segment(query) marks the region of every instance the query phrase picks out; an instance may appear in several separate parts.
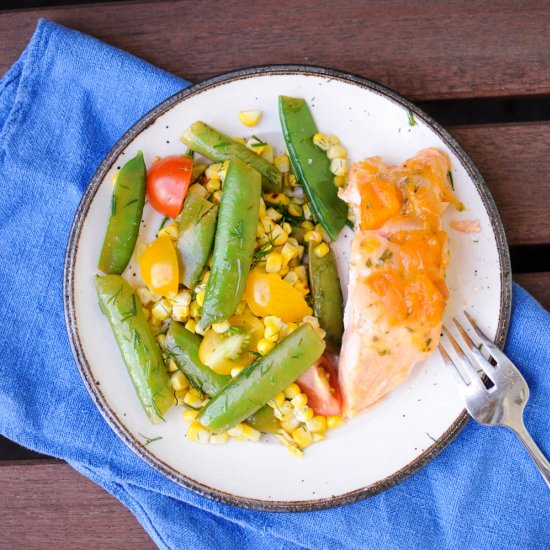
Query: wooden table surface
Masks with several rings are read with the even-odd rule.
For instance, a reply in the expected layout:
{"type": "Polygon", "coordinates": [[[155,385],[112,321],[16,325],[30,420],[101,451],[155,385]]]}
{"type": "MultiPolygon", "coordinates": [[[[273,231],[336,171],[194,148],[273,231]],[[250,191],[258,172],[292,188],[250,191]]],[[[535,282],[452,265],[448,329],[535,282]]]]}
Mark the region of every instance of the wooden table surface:
{"type": "MultiPolygon", "coordinates": [[[[344,0],[338,2],[282,0],[264,5],[228,0],[196,3],[159,1],[123,2],[0,12],[0,74],[4,73],[18,57],[31,36],[38,19],[44,17],[99,38],[193,82],[240,67],[272,63],[298,63],[333,67],[377,80],[418,103],[443,123],[454,122],[450,129],[472,157],[487,180],[502,216],[512,254],[514,277],[550,309],[550,112],[550,3],[546,2],[413,2],[398,0],[364,2],[344,0]],[[489,113],[499,108],[498,123],[477,124],[479,105],[489,113]]],[[[1,548],[17,544],[32,548],[44,547],[145,548],[155,547],[133,516],[116,500],[61,461],[36,456],[6,441],[0,441],[0,513],[3,528],[1,548]]]]}

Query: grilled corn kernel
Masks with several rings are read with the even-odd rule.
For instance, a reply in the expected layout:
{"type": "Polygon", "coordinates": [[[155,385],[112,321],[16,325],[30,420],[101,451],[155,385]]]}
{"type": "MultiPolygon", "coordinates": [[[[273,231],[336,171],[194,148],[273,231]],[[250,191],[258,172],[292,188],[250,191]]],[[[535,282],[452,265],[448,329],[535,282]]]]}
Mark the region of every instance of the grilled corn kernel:
{"type": "Polygon", "coordinates": [[[301,260],[303,256],[305,251],[305,247],[303,245],[299,245],[298,248],[298,258],[301,260]]]}
{"type": "Polygon", "coordinates": [[[270,341],[275,343],[278,341],[281,331],[282,330],[277,328],[271,327],[266,327],[264,330],[264,338],[270,341]]]}
{"type": "Polygon", "coordinates": [[[205,292],[202,290],[196,293],[196,301],[199,307],[202,307],[204,303],[205,292]]]}
{"type": "Polygon", "coordinates": [[[263,225],[264,233],[269,234],[272,232],[275,227],[275,223],[270,217],[266,215],[266,216],[261,218],[259,222],[263,225]]]}
{"type": "Polygon", "coordinates": [[[294,440],[301,449],[305,448],[313,443],[313,439],[312,435],[304,426],[300,426],[300,427],[296,429],[292,432],[292,436],[294,440]]]}
{"type": "Polygon", "coordinates": [[[261,157],[263,158],[270,163],[273,163],[274,159],[274,153],[273,148],[271,145],[266,145],[268,146],[265,146],[263,152],[262,150],[261,157]]]}
{"type": "Polygon", "coordinates": [[[201,407],[203,403],[203,399],[201,395],[195,388],[191,388],[185,395],[183,402],[190,407],[197,409],[201,407]]]}
{"type": "Polygon", "coordinates": [[[190,309],[189,305],[174,304],[172,310],[172,318],[176,321],[181,322],[185,322],[189,317],[190,313],[190,309]]]}
{"type": "Polygon", "coordinates": [[[288,323],[285,330],[285,335],[288,335],[295,331],[298,327],[298,326],[296,323],[292,322],[290,323],[288,323]]]}
{"type": "Polygon", "coordinates": [[[159,301],[160,297],[151,291],[146,287],[140,287],[136,289],[136,293],[142,305],[146,306],[150,303],[159,301]]]}
{"type": "Polygon", "coordinates": [[[320,441],[326,439],[326,437],[325,433],[320,433],[316,432],[312,434],[313,438],[313,443],[319,442],[320,441]]]}
{"type": "Polygon", "coordinates": [[[232,437],[239,437],[243,435],[243,431],[244,426],[242,423],[238,423],[233,427],[226,432],[232,437]]]}
{"type": "Polygon", "coordinates": [[[174,359],[170,358],[168,361],[167,366],[168,372],[171,373],[175,372],[178,370],[178,366],[174,359]]]}
{"type": "Polygon", "coordinates": [[[304,265],[300,265],[296,267],[293,270],[301,281],[306,281],[307,279],[307,275],[306,268],[304,265]]]}
{"type": "Polygon", "coordinates": [[[281,193],[273,192],[275,193],[270,193],[264,194],[264,198],[268,203],[273,204],[287,206],[290,204],[290,199],[285,194],[281,193]]]}
{"type": "Polygon", "coordinates": [[[280,276],[283,277],[288,273],[290,269],[288,266],[289,265],[283,265],[279,273],[280,276]]]}
{"type": "Polygon", "coordinates": [[[186,389],[189,385],[189,383],[183,372],[178,370],[174,372],[170,378],[170,382],[172,387],[175,391],[180,391],[186,389]]]}
{"type": "Polygon", "coordinates": [[[267,273],[276,273],[280,271],[282,264],[283,259],[281,254],[277,252],[272,252],[266,256],[266,262],[265,269],[267,273]]]}
{"type": "Polygon", "coordinates": [[[230,437],[228,433],[226,432],[221,432],[223,433],[215,434],[211,434],[210,439],[210,444],[216,445],[220,445],[224,444],[228,442],[230,437]]]}
{"type": "Polygon", "coordinates": [[[300,223],[300,227],[304,228],[306,231],[310,231],[314,229],[314,224],[310,221],[307,220],[300,223]]]}
{"type": "Polygon", "coordinates": [[[258,347],[258,352],[262,355],[266,355],[269,351],[275,347],[274,343],[264,338],[263,338],[258,342],[257,349],[258,347]]]}
{"type": "Polygon", "coordinates": [[[247,111],[239,111],[239,119],[241,123],[249,127],[252,127],[258,124],[262,116],[262,110],[249,110],[247,111]]]}
{"type": "Polygon", "coordinates": [[[186,322],[185,327],[186,329],[194,333],[196,328],[197,323],[194,319],[190,319],[186,322]]]}
{"type": "Polygon", "coordinates": [[[328,150],[330,146],[330,142],[328,137],[326,134],[318,132],[313,137],[313,142],[316,146],[325,151],[327,151],[328,150]]]}
{"type": "Polygon", "coordinates": [[[158,235],[158,236],[162,236],[163,235],[167,236],[172,240],[177,240],[179,233],[178,225],[176,223],[172,223],[170,224],[165,226],[161,229],[159,230],[158,235]]]}
{"type": "Polygon", "coordinates": [[[340,416],[327,416],[326,419],[327,428],[330,429],[334,429],[342,425],[344,422],[343,418],[340,416]]]}
{"type": "Polygon", "coordinates": [[[220,163],[213,163],[208,166],[205,171],[205,176],[206,174],[207,179],[219,179],[218,171],[222,169],[222,164],[220,163]]]}
{"type": "Polygon", "coordinates": [[[282,155],[274,158],[273,163],[278,170],[282,173],[287,173],[290,169],[290,165],[288,156],[284,155],[282,155]]]}
{"type": "Polygon", "coordinates": [[[295,445],[289,445],[288,447],[288,451],[296,458],[301,458],[303,457],[303,453],[302,450],[295,445]]]}
{"type": "Polygon", "coordinates": [[[236,141],[241,144],[245,145],[246,144],[246,140],[244,138],[240,137],[233,138],[234,140],[235,141],[236,141]]]}
{"type": "Polygon", "coordinates": [[[228,331],[230,327],[230,323],[226,320],[220,323],[214,323],[212,324],[212,328],[216,333],[220,334],[224,333],[228,331]]]}
{"type": "Polygon", "coordinates": [[[231,369],[230,374],[232,378],[234,378],[245,368],[243,367],[235,367],[231,369]]]}
{"type": "Polygon", "coordinates": [[[348,171],[349,162],[345,159],[336,158],[331,161],[330,168],[331,172],[336,176],[344,176],[348,171]]]}
{"type": "Polygon", "coordinates": [[[276,225],[273,229],[271,235],[274,246],[282,246],[287,242],[288,238],[288,234],[284,231],[280,225],[276,225]]]}
{"type": "Polygon", "coordinates": [[[222,192],[218,190],[213,193],[211,199],[215,204],[220,205],[222,196],[222,192]]]}
{"type": "Polygon", "coordinates": [[[295,418],[292,418],[288,420],[283,421],[281,425],[284,430],[290,433],[300,426],[301,422],[295,418]]]}
{"type": "Polygon", "coordinates": [[[158,334],[156,338],[158,344],[160,348],[164,348],[165,344],[166,336],[165,334],[158,334]]]}
{"type": "Polygon", "coordinates": [[[289,174],[288,178],[288,182],[291,187],[296,187],[299,185],[297,180],[294,174],[289,174]]]}
{"type": "Polygon", "coordinates": [[[207,197],[209,193],[206,188],[202,185],[198,183],[192,184],[189,188],[188,192],[191,193],[196,194],[202,197],[202,198],[206,198],[207,197]]]}
{"type": "Polygon", "coordinates": [[[193,422],[197,417],[199,413],[199,411],[191,409],[187,409],[183,411],[182,416],[183,420],[187,422],[193,422]]]}
{"type": "Polygon", "coordinates": [[[215,192],[221,188],[221,181],[217,177],[209,180],[208,181],[205,186],[207,190],[211,193],[215,192]]]}
{"type": "Polygon", "coordinates": [[[263,198],[260,198],[259,217],[260,219],[266,216],[267,214],[265,200],[264,202],[263,198]]]}
{"type": "Polygon", "coordinates": [[[319,224],[317,224],[314,228],[314,230],[320,234],[323,241],[327,242],[331,242],[331,238],[330,237],[324,228],[319,224]]]}
{"type": "Polygon", "coordinates": [[[171,299],[171,301],[174,305],[178,304],[179,305],[185,305],[189,306],[190,305],[192,300],[192,296],[190,291],[184,290],[176,295],[175,297],[171,299]]]}
{"type": "Polygon", "coordinates": [[[155,304],[152,309],[152,313],[153,317],[157,318],[158,320],[163,321],[168,318],[171,314],[172,310],[172,306],[168,299],[163,299],[155,304]]]}
{"type": "Polygon", "coordinates": [[[287,235],[290,235],[292,231],[292,228],[289,222],[283,222],[282,227],[285,233],[287,233],[287,235]]]}
{"type": "Polygon", "coordinates": [[[330,250],[328,245],[327,244],[323,242],[314,248],[313,252],[317,257],[321,258],[325,256],[329,253],[330,250]]]}
{"type": "Polygon", "coordinates": [[[330,145],[336,145],[340,143],[340,141],[339,137],[334,134],[329,134],[328,137],[330,145]]]}
{"type": "Polygon", "coordinates": [[[298,247],[288,241],[282,246],[281,253],[283,261],[283,265],[287,264],[294,258],[298,257],[298,247]]]}
{"type": "Polygon", "coordinates": [[[314,417],[314,413],[312,409],[308,406],[304,406],[302,407],[295,408],[294,413],[295,418],[302,422],[306,422],[310,420],[314,417]]]}
{"type": "Polygon", "coordinates": [[[286,447],[289,447],[294,444],[292,437],[283,430],[282,429],[276,431],[275,436],[279,441],[282,444],[286,447]]]}
{"type": "Polygon", "coordinates": [[[333,181],[336,186],[340,187],[344,185],[346,180],[345,177],[346,176],[335,176],[333,181]]]}
{"type": "Polygon", "coordinates": [[[261,434],[261,432],[252,427],[245,423],[243,423],[243,435],[247,440],[256,442],[260,440],[261,434]]]}
{"type": "Polygon", "coordinates": [[[315,244],[317,243],[321,243],[322,239],[321,235],[318,231],[312,230],[311,231],[307,231],[304,236],[304,241],[308,243],[311,242],[315,244]]]}
{"type": "Polygon", "coordinates": [[[305,296],[307,296],[310,292],[309,288],[306,282],[302,281],[297,281],[299,282],[295,283],[294,288],[300,292],[305,296]]]}
{"type": "Polygon", "coordinates": [[[267,216],[271,219],[276,222],[282,218],[282,214],[273,208],[271,206],[266,212],[267,216]]]}
{"type": "Polygon", "coordinates": [[[291,203],[290,203],[288,207],[288,214],[294,217],[298,217],[302,216],[303,212],[303,210],[301,206],[293,202],[291,203]]]}
{"type": "Polygon", "coordinates": [[[142,309],[141,307],[144,316],[147,321],[150,319],[151,315],[151,313],[149,309],[143,307],[142,309]]]}
{"type": "Polygon", "coordinates": [[[291,400],[292,405],[296,408],[303,407],[307,405],[308,399],[307,395],[303,393],[298,393],[300,394],[295,395],[291,400]]]}
{"type": "Polygon", "coordinates": [[[326,417],[318,415],[312,418],[306,422],[306,426],[309,431],[313,433],[322,433],[326,430],[327,426],[326,417]]]}
{"type": "Polygon", "coordinates": [[[190,441],[194,441],[203,444],[208,444],[210,441],[210,431],[208,430],[197,421],[195,419],[188,428],[186,436],[190,441]]]}
{"type": "Polygon", "coordinates": [[[293,383],[287,387],[284,391],[285,396],[289,399],[292,399],[301,393],[300,387],[295,383],[293,383]]]}
{"type": "Polygon", "coordinates": [[[309,220],[313,219],[313,217],[310,208],[308,204],[304,204],[303,209],[303,213],[305,220],[309,220]]]}
{"type": "Polygon", "coordinates": [[[337,158],[344,159],[347,157],[347,150],[343,147],[340,145],[331,145],[328,150],[327,152],[327,156],[329,159],[333,159],[337,158]]]}

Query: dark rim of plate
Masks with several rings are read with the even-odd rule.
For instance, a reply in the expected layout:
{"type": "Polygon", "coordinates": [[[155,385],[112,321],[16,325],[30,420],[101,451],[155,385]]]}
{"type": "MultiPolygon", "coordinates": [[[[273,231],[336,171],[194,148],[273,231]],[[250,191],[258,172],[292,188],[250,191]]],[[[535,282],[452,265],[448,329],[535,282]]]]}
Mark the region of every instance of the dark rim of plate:
{"type": "Polygon", "coordinates": [[[111,409],[100,388],[96,385],[81,343],[76,318],[74,295],[74,271],[79,241],[83,224],[93,200],[106,174],[120,155],[138,135],[174,106],[190,97],[229,82],[258,76],[279,75],[315,76],[350,83],[377,93],[408,110],[432,128],[459,159],[474,183],[487,211],[495,237],[499,256],[501,285],[501,300],[496,342],[500,347],[504,344],[511,316],[512,283],[509,250],[502,222],[494,201],[482,176],[477,167],[457,141],[446,130],[420,109],[394,91],[378,83],[356,75],[332,69],[305,65],[267,65],[241,69],[215,77],[176,93],[151,110],[127,131],[106,156],[95,172],[83,196],[74,219],[68,242],[64,268],[64,284],[63,293],[66,323],[72,351],[85,385],[98,409],[114,431],[130,448],[148,464],[176,483],[199,494],[214,500],[249,509],[277,512],[300,512],[326,509],[356,502],[388,489],[403,481],[424,466],[443,450],[465,426],[469,417],[466,411],[462,411],[444,434],[413,461],[395,473],[366,487],[340,495],[311,501],[270,501],[241,497],[207,486],[180,473],[156,457],[132,435],[121,420],[111,409]]]}

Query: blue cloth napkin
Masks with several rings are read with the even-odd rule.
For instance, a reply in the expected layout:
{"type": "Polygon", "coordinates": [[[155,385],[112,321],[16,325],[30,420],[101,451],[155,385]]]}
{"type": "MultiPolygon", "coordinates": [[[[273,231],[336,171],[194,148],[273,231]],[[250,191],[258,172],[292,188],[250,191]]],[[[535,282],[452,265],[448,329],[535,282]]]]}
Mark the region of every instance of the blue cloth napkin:
{"type": "MultiPolygon", "coordinates": [[[[550,493],[519,442],[507,430],[482,428],[472,421],[445,451],[416,475],[383,494],[350,506],[315,513],[281,514],[247,511],[205,499],[165,479],[128,449],[107,425],[94,406],[82,382],[70,352],[64,322],[62,296],[62,270],[68,234],[79,201],[96,166],[125,130],[157,103],[189,84],[96,40],[46,21],[40,21],[30,44],[0,84],[0,433],[30,448],[64,459],[122,501],[133,512],[160,548],[310,548],[321,549],[370,548],[397,549],[453,548],[548,548],[550,544],[550,493]]],[[[513,315],[506,351],[524,373],[531,388],[531,399],[526,411],[526,424],[546,454],[550,454],[550,316],[522,288],[514,286],[513,315]]]]}

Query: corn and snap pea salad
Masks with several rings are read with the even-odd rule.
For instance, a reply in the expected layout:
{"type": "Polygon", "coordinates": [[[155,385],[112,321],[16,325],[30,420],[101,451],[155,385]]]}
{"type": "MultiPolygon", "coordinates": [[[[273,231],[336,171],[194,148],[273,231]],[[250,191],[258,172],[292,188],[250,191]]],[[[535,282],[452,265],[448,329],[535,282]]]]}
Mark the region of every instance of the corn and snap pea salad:
{"type": "MultiPolygon", "coordinates": [[[[183,406],[188,440],[214,444],[226,443],[229,439],[258,441],[263,433],[271,433],[295,455],[300,457],[304,448],[325,438],[326,430],[342,424],[340,395],[332,356],[339,352],[343,330],[343,303],[334,254],[329,245],[348,221],[348,207],[338,198],[337,187],[345,185],[348,168],[347,153],[336,136],[319,133],[304,99],[279,97],[280,119],[288,153],[276,156],[272,146],[256,136],[232,139],[201,121],[194,122],[180,137],[189,149],[188,155],[156,158],[147,172],[141,152],[117,173],[111,204],[111,211],[98,266],[105,276],[95,276],[99,303],[109,321],[138,396],[151,421],[158,422],[172,405],[183,406]],[[136,252],[145,286],[133,290],[121,275],[133,255],[146,196],[151,206],[166,216],[155,240],[136,252]]],[[[258,110],[239,114],[245,126],[254,126],[262,115],[258,110]]]]}

